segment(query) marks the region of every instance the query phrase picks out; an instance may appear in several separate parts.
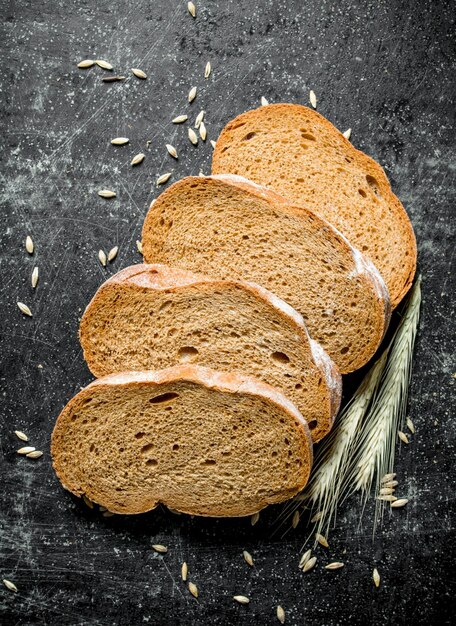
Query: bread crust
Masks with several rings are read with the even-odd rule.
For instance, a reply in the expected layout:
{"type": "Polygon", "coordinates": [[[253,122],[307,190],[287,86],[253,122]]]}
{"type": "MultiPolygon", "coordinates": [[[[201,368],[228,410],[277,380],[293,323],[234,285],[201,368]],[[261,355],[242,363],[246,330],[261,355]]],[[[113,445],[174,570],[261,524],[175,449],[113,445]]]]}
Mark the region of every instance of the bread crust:
{"type": "Polygon", "coordinates": [[[268,290],[255,283],[247,281],[225,280],[213,278],[202,274],[162,264],[147,264],[143,263],[127,267],[114,275],[101,285],[87,307],[82,317],[79,330],[79,337],[83,350],[85,359],[92,373],[97,377],[105,374],[97,368],[96,356],[92,353],[88,340],[93,316],[102,302],[105,293],[112,285],[129,285],[140,289],[159,290],[169,292],[178,292],[191,286],[203,289],[208,286],[218,289],[225,289],[231,286],[237,286],[265,301],[293,326],[296,333],[304,344],[309,344],[314,363],[324,379],[328,394],[329,405],[327,427],[321,427],[313,434],[315,442],[320,440],[330,431],[340,406],[342,391],[342,384],[341,375],[337,367],[330,357],[318,343],[310,338],[303,317],[287,303],[268,290]]]}
{"type": "Polygon", "coordinates": [[[53,460],[53,467],[63,487],[78,497],[86,495],[94,502],[107,507],[111,512],[123,514],[133,514],[146,512],[154,509],[160,503],[184,513],[219,517],[230,516],[248,516],[270,504],[285,500],[302,490],[308,479],[313,461],[313,449],[311,435],[306,421],[296,407],[278,390],[252,377],[212,370],[201,366],[189,365],[179,365],[173,367],[155,371],[127,372],[105,376],[92,382],[71,399],[59,415],[52,434],[51,453],[53,460]],[[147,386],[151,389],[181,381],[192,382],[212,390],[233,394],[242,394],[260,397],[277,406],[292,420],[299,432],[306,455],[305,473],[293,493],[267,501],[262,502],[260,507],[254,510],[241,511],[238,515],[230,515],[225,511],[221,510],[209,515],[195,510],[177,509],[171,498],[164,501],[158,499],[140,510],[117,509],[113,502],[100,501],[95,488],[83,491],[80,485],[73,482],[61,455],[62,442],[65,438],[66,428],[71,416],[85,398],[98,389],[105,387],[126,387],[131,388],[147,386]]]}
{"type": "Polygon", "coordinates": [[[293,113],[299,112],[308,117],[312,117],[329,132],[336,133],[344,148],[351,158],[356,161],[360,169],[371,175],[379,182],[382,194],[386,200],[396,223],[403,231],[407,244],[406,251],[408,252],[406,265],[401,286],[393,290],[390,282],[389,285],[391,305],[394,310],[411,287],[416,270],[417,254],[416,240],[412,225],[403,205],[393,192],[388,179],[382,167],[373,159],[361,151],[355,148],[332,123],[316,111],[302,105],[287,103],[277,103],[244,112],[229,122],[223,129],[216,143],[216,147],[213,154],[212,173],[217,175],[223,173],[225,169],[223,158],[223,153],[232,140],[232,133],[240,124],[244,124],[250,121],[255,121],[264,114],[266,110],[280,113],[289,111],[293,113]]]}

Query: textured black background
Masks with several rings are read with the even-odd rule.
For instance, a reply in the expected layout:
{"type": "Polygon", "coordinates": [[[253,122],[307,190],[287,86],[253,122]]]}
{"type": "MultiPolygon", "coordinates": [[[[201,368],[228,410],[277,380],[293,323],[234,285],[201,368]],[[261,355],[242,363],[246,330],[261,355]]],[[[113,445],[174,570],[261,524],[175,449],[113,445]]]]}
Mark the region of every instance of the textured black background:
{"type": "Polygon", "coordinates": [[[1,325],[1,495],[0,576],[15,581],[19,594],[0,589],[1,616],[5,624],[99,625],[182,624],[276,624],[275,605],[286,608],[288,624],[447,624],[454,610],[455,572],[454,391],[454,271],[450,270],[454,249],[455,178],[454,129],[455,11],[453,2],[386,0],[364,2],[324,0],[197,0],[198,19],[188,16],[185,0],[3,1],[2,73],[2,194],[0,255],[2,292],[1,325]],[[352,142],[380,161],[412,218],[417,234],[424,297],[411,392],[410,413],[418,430],[410,446],[398,450],[397,467],[402,493],[412,501],[388,518],[373,542],[371,506],[362,517],[356,497],[343,507],[327,558],[320,548],[318,568],[303,577],[296,565],[307,532],[303,524],[285,536],[277,528],[278,506],[263,514],[254,529],[248,520],[200,520],[159,510],[140,517],[105,519],[62,490],[51,469],[49,442],[53,423],[66,401],[90,379],[77,340],[78,318],[99,284],[115,271],[141,259],[134,248],[148,204],[158,192],[153,183],[158,175],[173,170],[173,179],[210,170],[211,145],[190,146],[186,128],[169,123],[175,115],[206,110],[208,137],[215,139],[225,123],[240,112],[258,105],[260,97],[307,104],[309,89],[316,90],[320,111],[343,130],[353,127],[352,142]],[[130,76],[124,83],[104,84],[102,69],[78,70],[75,63],[85,58],[106,58],[120,74],[138,66],[150,75],[146,82],[130,76]],[[45,456],[35,462],[17,456],[14,429],[24,429],[45,456]],[[201,597],[194,600],[180,580],[180,563],[186,560],[201,597]],[[97,261],[97,251],[119,245],[119,255],[106,271],[97,261]],[[329,573],[320,566],[329,559],[344,560],[345,569],[329,573]],[[32,234],[37,250],[31,258],[22,245],[27,234],[32,234]],[[104,201],[95,192],[102,187],[116,190],[116,200],[104,201]],[[230,599],[235,592],[251,596],[250,606],[239,606],[230,599]],[[376,591],[370,578],[374,564],[381,571],[382,587],[376,591]],[[25,318],[15,305],[19,299],[32,307],[34,318],[25,318]],[[139,150],[147,153],[143,165],[132,169],[128,163],[139,150]],[[129,136],[130,145],[117,149],[109,144],[114,136],[129,136]],[[159,542],[170,547],[165,557],[154,554],[149,545],[159,542]],[[252,552],[256,566],[250,570],[241,557],[243,548],[252,552]],[[34,293],[29,279],[35,264],[42,275],[34,293]],[[168,141],[179,149],[177,164],[164,150],[168,141]],[[197,100],[189,106],[186,97],[191,86],[198,85],[197,100]],[[213,73],[207,82],[203,76],[206,61],[212,61],[213,73]]]}

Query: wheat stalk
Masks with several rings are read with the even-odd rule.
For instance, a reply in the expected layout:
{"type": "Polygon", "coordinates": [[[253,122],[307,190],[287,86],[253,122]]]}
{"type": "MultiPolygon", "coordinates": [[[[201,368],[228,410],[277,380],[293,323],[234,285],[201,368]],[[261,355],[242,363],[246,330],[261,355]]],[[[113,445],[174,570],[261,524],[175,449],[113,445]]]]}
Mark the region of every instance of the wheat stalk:
{"type": "MultiPolygon", "coordinates": [[[[302,494],[293,500],[287,511],[287,517],[294,510],[302,505],[313,510],[317,509],[317,532],[321,533],[323,529],[327,535],[341,501],[360,489],[367,500],[376,474],[378,486],[383,475],[392,469],[394,462],[394,455],[398,422],[404,418],[407,402],[414,345],[419,317],[421,297],[420,278],[418,278],[405,305],[403,317],[390,343],[366,375],[353,397],[339,415],[332,431],[319,447],[310,481],[302,494]]],[[[378,500],[374,523],[374,532],[377,524],[379,509],[383,503],[378,500]]]]}

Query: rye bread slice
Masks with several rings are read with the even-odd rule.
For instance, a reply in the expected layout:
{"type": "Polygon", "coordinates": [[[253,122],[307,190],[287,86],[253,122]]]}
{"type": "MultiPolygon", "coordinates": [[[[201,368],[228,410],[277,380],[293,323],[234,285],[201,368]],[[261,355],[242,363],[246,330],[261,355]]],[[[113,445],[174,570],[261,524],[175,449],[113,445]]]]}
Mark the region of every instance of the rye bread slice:
{"type": "Polygon", "coordinates": [[[330,430],[340,403],[341,379],[335,364],[317,343],[309,338],[302,316],[283,301],[258,285],[240,281],[216,279],[169,266],[141,264],[129,267],[114,275],[100,287],[84,313],[80,326],[80,339],[86,361],[92,373],[97,377],[117,372],[161,369],[182,363],[193,363],[217,370],[234,372],[253,376],[278,388],[295,404],[307,421],[314,441],[318,441],[330,430]]]}
{"type": "Polygon", "coordinates": [[[144,224],[142,242],[144,258],[149,263],[163,263],[225,279],[251,280],[269,289],[301,313],[312,338],[318,341],[344,374],[363,366],[375,352],[381,341],[389,320],[389,304],[387,291],[380,276],[371,263],[366,261],[360,253],[351,247],[347,240],[324,220],[307,209],[296,208],[273,192],[237,176],[216,176],[212,177],[188,177],[174,184],[160,196],[149,211],[144,224]]]}
{"type": "Polygon", "coordinates": [[[312,442],[306,422],[294,405],[277,390],[253,378],[218,372],[198,366],[186,365],[156,371],[115,374],[97,380],[77,394],[66,406],[58,418],[52,437],[53,466],[63,486],[77,496],[83,495],[114,513],[133,514],[149,511],[161,503],[173,509],[194,515],[215,516],[246,516],[258,511],[269,504],[280,502],[296,495],[307,483],[312,463],[312,442]]]}
{"type": "Polygon", "coordinates": [[[350,242],[371,260],[379,270],[389,290],[392,307],[396,307],[411,286],[416,268],[416,244],[413,228],[402,204],[392,191],[387,177],[378,163],[354,147],[328,120],[312,109],[295,104],[273,104],[249,111],[240,115],[227,124],[217,141],[213,157],[212,174],[229,173],[241,175],[270,188],[287,197],[296,204],[301,204],[326,219],[348,238],[350,242]]]}

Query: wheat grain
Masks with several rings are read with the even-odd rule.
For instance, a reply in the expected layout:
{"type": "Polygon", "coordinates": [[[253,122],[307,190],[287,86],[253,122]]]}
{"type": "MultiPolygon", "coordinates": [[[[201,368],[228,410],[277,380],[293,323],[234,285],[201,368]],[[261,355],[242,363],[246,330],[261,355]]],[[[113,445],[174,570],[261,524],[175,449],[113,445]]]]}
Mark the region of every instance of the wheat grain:
{"type": "Polygon", "coordinates": [[[278,605],[276,609],[276,614],[278,619],[281,624],[284,624],[286,619],[285,612],[282,606],[278,605]]]}
{"type": "Polygon", "coordinates": [[[351,128],[350,128],[343,132],[343,136],[348,140],[350,139],[352,130],[351,128]]]}
{"type": "Polygon", "coordinates": [[[397,433],[400,440],[405,444],[409,444],[409,440],[407,436],[404,432],[400,431],[397,432],[399,433],[397,433]]]}
{"type": "Polygon", "coordinates": [[[195,100],[197,93],[197,87],[192,87],[189,92],[188,97],[188,102],[190,103],[195,100]]]}
{"type": "Polygon", "coordinates": [[[316,533],[315,536],[316,541],[322,546],[326,548],[330,547],[329,546],[328,542],[326,538],[326,537],[319,533],[316,533]]]}
{"type": "Polygon", "coordinates": [[[180,124],[183,123],[188,120],[188,116],[186,115],[179,115],[172,120],[172,123],[176,124],[180,124]]]}
{"type": "Polygon", "coordinates": [[[165,184],[170,178],[172,176],[172,172],[168,172],[158,177],[156,184],[158,186],[165,184]]]}
{"type": "Polygon", "coordinates": [[[405,499],[396,499],[396,501],[392,502],[391,505],[392,508],[401,508],[405,506],[406,506],[409,501],[410,500],[403,498],[405,499]]]}
{"type": "Polygon", "coordinates": [[[20,440],[26,442],[29,440],[27,435],[22,431],[17,430],[13,432],[20,440]]]}
{"type": "Polygon", "coordinates": [[[380,575],[377,569],[378,568],[374,568],[372,577],[374,583],[376,588],[377,586],[377,589],[380,585],[381,580],[380,575]]]}
{"type": "Polygon", "coordinates": [[[105,267],[107,264],[107,257],[105,252],[101,249],[98,252],[98,258],[101,264],[105,267]]]}
{"type": "Polygon", "coordinates": [[[17,302],[17,305],[21,312],[26,315],[32,317],[32,313],[30,309],[26,304],[21,302],[17,302]]]}
{"type": "Polygon", "coordinates": [[[214,150],[216,147],[216,141],[214,140],[210,140],[211,145],[214,150]]]}
{"type": "Polygon", "coordinates": [[[202,121],[199,128],[199,133],[202,140],[205,141],[207,136],[207,131],[205,126],[204,121],[202,121]]]}
{"type": "Polygon", "coordinates": [[[104,60],[102,60],[98,59],[100,60],[95,60],[95,62],[98,66],[102,68],[102,69],[109,70],[109,71],[113,69],[113,66],[108,62],[104,60]]]}
{"type": "Polygon", "coordinates": [[[199,114],[197,116],[195,120],[195,124],[194,125],[197,130],[203,120],[205,113],[204,109],[203,111],[202,109],[199,114]]]}
{"type": "Polygon", "coordinates": [[[315,557],[311,557],[305,564],[302,569],[303,572],[305,573],[309,571],[314,568],[315,565],[317,560],[317,557],[313,556],[315,557]]]}
{"type": "Polygon", "coordinates": [[[262,106],[266,106],[270,103],[269,102],[263,95],[261,98],[261,104],[262,106]]]}
{"type": "Polygon", "coordinates": [[[310,521],[311,523],[315,523],[321,519],[323,515],[323,512],[321,511],[319,511],[312,517],[310,521]]]}
{"type": "Polygon", "coordinates": [[[208,79],[211,73],[211,65],[210,61],[208,61],[205,67],[204,75],[205,79],[208,79]]]}
{"type": "Polygon", "coordinates": [[[35,289],[38,283],[39,277],[39,270],[37,266],[35,266],[32,272],[31,279],[31,284],[33,289],[35,289]]]}
{"type": "Polygon", "coordinates": [[[191,1],[190,0],[187,4],[188,11],[193,18],[197,17],[196,16],[196,8],[195,4],[191,1]]]}
{"type": "Polygon", "coordinates": [[[309,97],[310,102],[313,108],[316,109],[317,107],[317,100],[315,92],[312,90],[310,90],[309,97]]]}
{"type": "Polygon", "coordinates": [[[384,487],[380,489],[379,494],[380,495],[392,495],[394,492],[394,488],[390,487],[384,487]]]}
{"type": "Polygon", "coordinates": [[[399,484],[397,480],[396,480],[388,482],[382,484],[384,488],[393,488],[397,486],[399,484]]]}
{"type": "Polygon", "coordinates": [[[397,500],[397,497],[391,494],[389,495],[379,495],[377,498],[377,500],[385,502],[393,502],[397,500]]]}
{"type": "Polygon", "coordinates": [[[108,76],[102,77],[102,82],[114,82],[121,81],[125,80],[125,76],[115,75],[113,76],[108,76]]]}
{"type": "Polygon", "coordinates": [[[188,572],[188,567],[186,562],[183,562],[182,566],[181,567],[181,577],[184,582],[188,581],[187,580],[188,572]]]}
{"type": "Polygon", "coordinates": [[[195,132],[192,128],[189,127],[188,130],[188,135],[189,139],[193,145],[197,145],[198,143],[198,138],[195,132]]]}
{"type": "Polygon", "coordinates": [[[383,476],[380,482],[381,483],[383,483],[388,482],[392,480],[396,477],[396,473],[388,473],[383,476]]]}
{"type": "Polygon", "coordinates": [[[189,590],[192,595],[196,598],[198,598],[199,592],[197,587],[193,582],[189,582],[188,585],[189,590]]]}
{"type": "Polygon", "coordinates": [[[32,446],[26,446],[16,450],[17,454],[22,455],[26,455],[36,450],[36,448],[32,446]]]}
{"type": "Polygon", "coordinates": [[[95,61],[90,59],[86,59],[78,63],[77,67],[81,69],[86,69],[95,65],[95,61]]]}
{"type": "Polygon", "coordinates": [[[16,593],[18,592],[18,589],[16,585],[12,582],[7,579],[3,579],[2,581],[5,586],[7,589],[16,593]]]}
{"type": "Polygon", "coordinates": [[[103,198],[107,199],[114,198],[116,197],[116,193],[110,190],[104,189],[99,191],[98,190],[98,195],[103,198]]]}
{"type": "Polygon", "coordinates": [[[341,568],[344,567],[344,563],[340,562],[332,562],[325,566],[325,569],[330,570],[336,570],[341,568]]]}
{"type": "Polygon", "coordinates": [[[137,240],[136,241],[136,245],[137,251],[141,254],[143,253],[142,246],[142,245],[141,241],[137,240]]]}
{"type": "Polygon", "coordinates": [[[407,427],[412,434],[415,434],[415,427],[413,422],[410,417],[407,417],[406,423],[407,425],[407,427]]]}
{"type": "Polygon", "coordinates": [[[166,144],[166,148],[168,152],[173,158],[178,159],[178,156],[176,148],[170,144],[166,144]]]}
{"type": "Polygon", "coordinates": [[[107,259],[110,263],[111,262],[116,258],[118,251],[118,246],[115,246],[108,252],[107,259]]]}
{"type": "Polygon", "coordinates": [[[112,138],[111,143],[112,145],[116,145],[120,146],[129,143],[129,138],[123,137],[117,137],[113,139],[112,138]]]}
{"type": "Polygon", "coordinates": [[[258,522],[260,517],[260,513],[259,512],[255,512],[257,513],[252,514],[250,518],[251,524],[253,526],[258,522]]]}
{"type": "Polygon", "coordinates": [[[143,71],[140,69],[136,68],[132,68],[131,70],[134,75],[135,76],[140,79],[145,80],[147,79],[147,74],[143,71]]]}
{"type": "Polygon", "coordinates": [[[301,569],[304,567],[311,557],[312,551],[313,550],[309,549],[303,554],[300,560],[298,567],[301,569]]]}
{"type": "Polygon", "coordinates": [[[245,605],[249,603],[250,602],[249,598],[243,595],[234,595],[233,598],[235,601],[241,604],[245,605]]]}
{"type": "Polygon", "coordinates": [[[86,494],[82,494],[82,499],[86,506],[91,509],[94,509],[94,503],[90,500],[86,494]]]}
{"type": "Polygon", "coordinates": [[[243,553],[244,560],[245,560],[248,565],[253,567],[254,564],[253,559],[251,555],[248,551],[244,550],[243,553]]]}
{"type": "Polygon", "coordinates": [[[143,153],[137,153],[139,154],[135,155],[130,164],[133,166],[139,165],[144,160],[145,156],[145,154],[143,153]]]}
{"type": "Polygon", "coordinates": [[[31,237],[31,236],[28,235],[26,238],[25,243],[26,250],[29,254],[33,254],[34,250],[34,243],[31,237]]]}
{"type": "Polygon", "coordinates": [[[168,552],[168,548],[165,546],[161,544],[153,544],[152,547],[157,553],[159,553],[163,554],[168,552]]]}
{"type": "Polygon", "coordinates": [[[300,515],[299,510],[296,510],[293,515],[292,520],[292,528],[295,529],[299,523],[300,519],[300,515]]]}
{"type": "Polygon", "coordinates": [[[27,458],[36,459],[41,457],[42,455],[43,457],[43,452],[38,450],[35,450],[27,454],[26,455],[27,458]]]}

